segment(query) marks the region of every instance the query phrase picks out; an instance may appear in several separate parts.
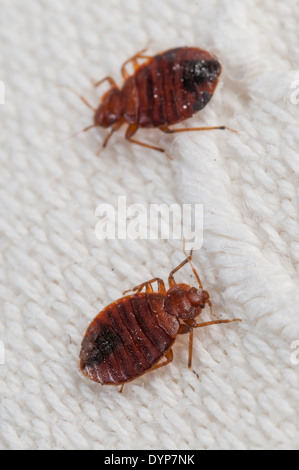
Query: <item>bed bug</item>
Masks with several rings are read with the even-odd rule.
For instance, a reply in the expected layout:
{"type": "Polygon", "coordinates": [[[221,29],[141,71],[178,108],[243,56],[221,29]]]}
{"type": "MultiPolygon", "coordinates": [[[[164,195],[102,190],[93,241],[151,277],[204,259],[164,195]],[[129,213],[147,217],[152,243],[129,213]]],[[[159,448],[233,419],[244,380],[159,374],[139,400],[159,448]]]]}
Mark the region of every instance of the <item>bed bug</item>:
{"type": "Polygon", "coordinates": [[[97,126],[111,129],[104,140],[103,147],[105,147],[113,133],[119,129],[123,124],[128,124],[125,136],[130,142],[165,153],[164,149],[132,138],[139,128],[157,128],[166,133],[172,133],[218,129],[229,129],[225,126],[170,129],[170,125],[176,124],[189,118],[205,107],[213,95],[221,72],[221,65],[215,56],[199,48],[189,47],[181,47],[168,50],[152,57],[145,54],[145,48],[126,61],[121,68],[121,72],[124,79],[123,87],[119,88],[113,78],[108,76],[96,83],[97,87],[105,81],[109,82],[110,88],[102,97],[99,107],[95,109],[83,97],[79,96],[94,112],[94,123],[82,130],[86,131],[97,126]],[[128,75],[127,66],[130,62],[134,66],[134,75],[128,75]],[[137,63],[139,59],[145,60],[142,64],[137,63]]]}
{"type": "Polygon", "coordinates": [[[84,375],[96,382],[108,385],[121,385],[121,392],[124,384],[133,380],[145,373],[169,364],[173,359],[172,348],[178,334],[189,334],[189,348],[188,367],[191,368],[192,362],[193,329],[210,325],[240,321],[240,319],[226,320],[218,320],[201,323],[197,323],[196,319],[207,304],[212,308],[209,293],[203,289],[200,279],[191,262],[192,256],[192,250],[189,256],[170,273],[168,279],[169,288],[167,291],[163,279],[156,278],[143,283],[124,293],[133,292],[133,294],[125,296],[107,306],[94,319],[88,327],[82,342],[80,356],[80,368],[84,375]],[[175,282],[174,274],[189,262],[200,288],[191,287],[187,284],[175,282]],[[156,281],[159,291],[153,291],[153,285],[156,281]]]}

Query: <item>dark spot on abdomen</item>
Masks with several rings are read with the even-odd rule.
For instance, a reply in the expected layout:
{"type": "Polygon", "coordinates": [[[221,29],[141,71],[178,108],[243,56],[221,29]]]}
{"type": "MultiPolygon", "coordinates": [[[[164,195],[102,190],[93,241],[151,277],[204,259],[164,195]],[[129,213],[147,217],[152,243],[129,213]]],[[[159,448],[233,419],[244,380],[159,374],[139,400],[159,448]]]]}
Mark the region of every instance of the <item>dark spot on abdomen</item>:
{"type": "Polygon", "coordinates": [[[89,351],[86,358],[85,366],[92,366],[95,364],[99,365],[106,359],[122,345],[122,341],[121,336],[116,333],[109,325],[102,324],[99,332],[94,342],[92,344],[90,338],[86,337],[82,344],[82,351],[87,349],[89,351]]]}
{"type": "Polygon", "coordinates": [[[196,112],[200,110],[205,107],[207,103],[208,103],[212,96],[211,94],[205,91],[203,91],[199,93],[199,95],[194,103],[193,108],[194,112],[196,112]]]}
{"type": "Polygon", "coordinates": [[[191,60],[186,63],[184,67],[183,79],[183,83],[185,87],[188,91],[193,92],[196,86],[205,84],[206,83],[212,83],[217,81],[221,72],[221,66],[219,62],[215,59],[211,60],[206,60],[191,60]]]}

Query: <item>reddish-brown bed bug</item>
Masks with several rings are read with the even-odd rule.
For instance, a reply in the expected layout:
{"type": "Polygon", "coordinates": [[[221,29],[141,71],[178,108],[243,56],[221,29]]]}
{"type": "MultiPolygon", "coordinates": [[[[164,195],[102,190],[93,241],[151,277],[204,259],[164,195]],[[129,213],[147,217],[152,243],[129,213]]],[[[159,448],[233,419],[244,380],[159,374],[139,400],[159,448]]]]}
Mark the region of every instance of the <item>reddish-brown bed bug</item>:
{"type": "Polygon", "coordinates": [[[192,256],[192,250],[189,256],[171,272],[168,279],[169,288],[167,291],[163,279],[155,278],[141,284],[132,289],[134,293],[123,297],[109,305],[97,315],[88,327],[82,342],[80,356],[80,370],[91,379],[102,384],[113,385],[123,385],[148,372],[163,366],[171,362],[173,358],[172,347],[178,334],[184,334],[189,333],[189,350],[188,367],[191,368],[193,339],[193,328],[236,321],[241,319],[211,321],[197,324],[195,318],[199,316],[206,304],[211,305],[209,293],[203,289],[200,279],[191,262],[192,256]],[[175,282],[174,274],[189,261],[200,288],[190,287],[189,285],[175,282]],[[156,281],[158,285],[158,292],[154,292],[152,285],[156,281]]]}
{"type": "Polygon", "coordinates": [[[186,47],[171,49],[152,57],[144,54],[144,49],[125,62],[121,69],[124,80],[123,86],[119,88],[112,77],[108,76],[94,84],[97,86],[106,81],[111,85],[110,89],[103,95],[99,107],[95,110],[84,98],[80,96],[86,105],[95,111],[94,123],[82,130],[86,131],[93,127],[99,126],[111,129],[104,141],[103,147],[106,146],[112,134],[124,124],[128,124],[125,136],[130,142],[165,153],[165,149],[132,139],[138,128],[157,128],[166,133],[171,133],[217,129],[229,129],[225,126],[170,129],[169,126],[180,122],[193,116],[193,114],[204,108],[211,98],[217,85],[221,70],[221,66],[217,58],[208,52],[198,48],[186,47]],[[131,62],[134,67],[134,74],[130,76],[127,71],[126,66],[131,62]],[[143,59],[145,63],[139,64],[137,59],[143,59]]]}

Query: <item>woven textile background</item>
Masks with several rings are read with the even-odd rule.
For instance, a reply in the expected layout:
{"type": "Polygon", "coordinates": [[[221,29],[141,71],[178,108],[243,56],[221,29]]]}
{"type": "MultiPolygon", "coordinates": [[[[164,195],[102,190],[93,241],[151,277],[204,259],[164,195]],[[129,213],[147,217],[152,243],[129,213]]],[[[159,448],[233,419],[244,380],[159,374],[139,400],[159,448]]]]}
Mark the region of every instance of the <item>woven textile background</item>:
{"type": "MultiPolygon", "coordinates": [[[[0,280],[0,447],[6,449],[207,449],[299,448],[298,398],[299,378],[299,308],[298,273],[299,269],[298,216],[299,192],[299,131],[299,86],[298,1],[275,2],[268,0],[162,0],[50,0],[0,0],[0,79],[5,87],[5,104],[1,104],[0,160],[1,164],[0,193],[0,280]],[[123,291],[155,276],[165,277],[183,259],[181,240],[99,240],[95,235],[96,207],[104,202],[117,207],[117,196],[126,196],[128,203],[204,203],[204,244],[193,256],[204,286],[212,296],[214,315],[220,318],[242,318],[243,322],[198,329],[195,334],[193,366],[200,378],[187,369],[188,336],[180,336],[174,346],[174,362],[125,386],[123,394],[118,393],[118,387],[103,387],[84,378],[77,369],[81,339],[89,322],[107,304],[120,297],[123,291]],[[138,139],[166,147],[173,161],[156,152],[125,142],[121,128],[98,158],[96,154],[107,132],[97,128],[68,140],[64,139],[92,122],[93,114],[79,98],[59,85],[68,85],[96,106],[105,88],[95,89],[91,82],[110,74],[121,84],[120,64],[147,45],[151,54],[182,45],[202,47],[216,54],[224,68],[217,91],[208,106],[185,125],[228,125],[239,132],[215,131],[167,136],[156,130],[138,131],[138,139]]],[[[188,266],[176,278],[195,284],[188,266]]],[[[211,318],[207,310],[201,315],[204,321],[211,318]]]]}

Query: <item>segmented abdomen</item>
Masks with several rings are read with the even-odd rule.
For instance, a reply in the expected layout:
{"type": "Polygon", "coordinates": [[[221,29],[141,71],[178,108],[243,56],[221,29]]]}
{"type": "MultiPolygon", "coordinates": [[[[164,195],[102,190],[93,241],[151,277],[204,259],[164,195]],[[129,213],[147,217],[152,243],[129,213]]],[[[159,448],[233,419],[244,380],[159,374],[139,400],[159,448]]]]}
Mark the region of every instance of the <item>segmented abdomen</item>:
{"type": "Polygon", "coordinates": [[[186,48],[172,49],[154,57],[149,63],[139,68],[135,75],[136,89],[137,89],[138,123],[141,127],[146,127],[170,125],[188,118],[201,109],[207,104],[211,97],[217,84],[221,69],[220,65],[216,58],[207,52],[197,48],[186,48]],[[203,67],[207,64],[216,64],[213,72],[203,67]],[[200,74],[201,63],[203,73],[200,74]]]}
{"type": "Polygon", "coordinates": [[[95,381],[105,384],[120,384],[134,379],[148,370],[165,355],[174,341],[157,322],[156,317],[149,305],[146,294],[137,294],[125,297],[109,305],[95,318],[88,328],[82,343],[80,355],[80,367],[83,373],[95,381]]]}

